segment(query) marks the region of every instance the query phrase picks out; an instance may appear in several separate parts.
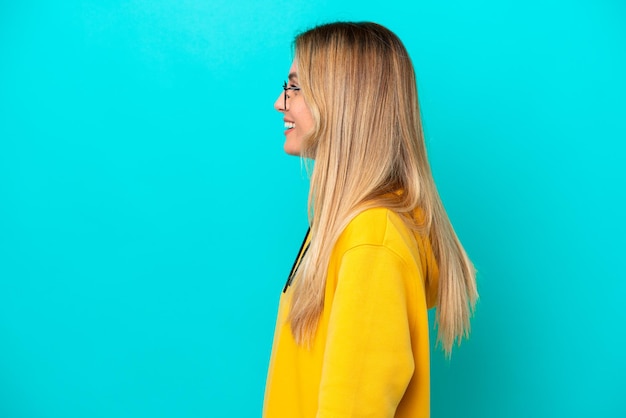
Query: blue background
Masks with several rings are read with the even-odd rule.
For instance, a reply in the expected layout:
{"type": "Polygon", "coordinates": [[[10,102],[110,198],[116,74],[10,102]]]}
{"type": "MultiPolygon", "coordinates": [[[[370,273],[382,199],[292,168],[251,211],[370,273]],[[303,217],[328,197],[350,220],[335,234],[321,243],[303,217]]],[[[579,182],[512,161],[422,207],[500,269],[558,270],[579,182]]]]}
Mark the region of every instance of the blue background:
{"type": "Polygon", "coordinates": [[[272,107],[291,62],[291,39],[299,31],[330,20],[374,20],[394,30],[404,40],[416,66],[426,135],[435,178],[457,231],[479,270],[480,299],[470,339],[447,362],[439,350],[432,357],[432,417],[626,417],[624,334],[626,330],[623,203],[625,191],[626,3],[619,1],[385,1],[237,1],[166,0],[26,2],[0,2],[0,418],[134,417],[259,417],[279,293],[306,227],[307,179],[298,159],[283,155],[282,118],[272,107]]]}

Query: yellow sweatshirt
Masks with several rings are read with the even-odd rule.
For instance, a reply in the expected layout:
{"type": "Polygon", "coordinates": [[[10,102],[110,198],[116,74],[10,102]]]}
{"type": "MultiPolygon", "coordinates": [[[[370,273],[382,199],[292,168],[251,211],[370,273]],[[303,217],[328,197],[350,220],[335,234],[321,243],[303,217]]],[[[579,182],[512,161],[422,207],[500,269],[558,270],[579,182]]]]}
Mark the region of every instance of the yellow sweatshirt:
{"type": "Polygon", "coordinates": [[[265,393],[263,417],[268,418],[405,418],[429,418],[429,330],[427,308],[432,307],[436,299],[438,269],[427,237],[422,237],[408,229],[397,214],[385,208],[376,208],[364,211],[353,219],[342,233],[333,250],[328,268],[324,308],[312,345],[308,349],[295,343],[287,318],[293,287],[289,287],[281,297],[265,393]]]}

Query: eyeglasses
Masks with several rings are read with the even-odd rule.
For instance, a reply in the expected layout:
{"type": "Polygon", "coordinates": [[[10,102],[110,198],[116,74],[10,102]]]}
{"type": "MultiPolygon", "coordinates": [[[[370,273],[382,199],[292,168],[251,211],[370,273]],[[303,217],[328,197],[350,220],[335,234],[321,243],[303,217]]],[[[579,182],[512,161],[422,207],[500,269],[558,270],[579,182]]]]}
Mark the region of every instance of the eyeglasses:
{"type": "Polygon", "coordinates": [[[287,110],[287,98],[289,98],[288,93],[287,95],[288,90],[295,91],[300,91],[301,89],[300,87],[292,86],[288,86],[287,82],[286,81],[283,83],[284,97],[284,103],[283,110],[287,110]]]}

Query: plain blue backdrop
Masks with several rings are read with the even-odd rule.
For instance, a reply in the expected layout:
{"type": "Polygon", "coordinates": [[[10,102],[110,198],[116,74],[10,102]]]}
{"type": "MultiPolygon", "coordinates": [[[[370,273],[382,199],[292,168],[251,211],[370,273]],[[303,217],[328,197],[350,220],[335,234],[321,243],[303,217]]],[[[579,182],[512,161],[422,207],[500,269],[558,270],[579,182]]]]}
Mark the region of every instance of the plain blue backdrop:
{"type": "Polygon", "coordinates": [[[480,299],[471,337],[447,362],[436,348],[432,357],[432,417],[626,417],[624,334],[626,330],[623,205],[625,190],[626,5],[621,1],[338,1],[167,0],[26,2],[0,1],[0,418],[259,417],[279,293],[306,226],[307,178],[299,160],[282,154],[282,117],[271,108],[289,68],[293,35],[316,24],[334,20],[373,20],[388,26],[403,39],[415,63],[430,160],[445,206],[479,272],[480,299]]]}

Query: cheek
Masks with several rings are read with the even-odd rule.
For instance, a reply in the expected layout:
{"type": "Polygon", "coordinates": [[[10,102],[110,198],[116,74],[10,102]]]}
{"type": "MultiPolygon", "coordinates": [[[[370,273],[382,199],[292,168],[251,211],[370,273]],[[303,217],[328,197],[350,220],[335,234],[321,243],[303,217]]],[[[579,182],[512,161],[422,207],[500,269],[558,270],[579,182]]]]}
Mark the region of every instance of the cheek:
{"type": "Polygon", "coordinates": [[[312,117],[309,117],[303,127],[303,134],[308,134],[313,132],[315,125],[314,121],[312,117]]]}
{"type": "Polygon", "coordinates": [[[299,122],[296,126],[300,126],[300,131],[304,133],[308,132],[313,129],[314,125],[314,120],[312,115],[310,111],[306,105],[303,105],[299,112],[299,122]]]}

